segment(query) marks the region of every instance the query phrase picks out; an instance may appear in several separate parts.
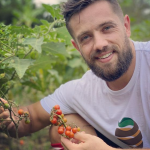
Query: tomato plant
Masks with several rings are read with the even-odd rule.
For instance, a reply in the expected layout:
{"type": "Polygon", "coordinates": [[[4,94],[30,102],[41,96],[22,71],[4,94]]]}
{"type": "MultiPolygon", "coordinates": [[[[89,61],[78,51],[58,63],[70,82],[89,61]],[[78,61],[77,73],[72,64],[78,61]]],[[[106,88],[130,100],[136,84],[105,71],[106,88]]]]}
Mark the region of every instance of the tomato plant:
{"type": "Polygon", "coordinates": [[[67,123],[66,125],[67,120],[68,119],[64,118],[64,115],[61,110],[59,105],[58,104],[56,108],[56,104],[52,109],[50,115],[50,121],[52,124],[53,125],[58,126],[58,133],[63,136],[69,139],[74,138],[74,134],[80,130],[77,130],[81,128],[78,127],[74,124],[67,125],[67,123]],[[55,109],[58,108],[60,109],[55,109]],[[56,117],[57,115],[57,119],[56,117]]]}

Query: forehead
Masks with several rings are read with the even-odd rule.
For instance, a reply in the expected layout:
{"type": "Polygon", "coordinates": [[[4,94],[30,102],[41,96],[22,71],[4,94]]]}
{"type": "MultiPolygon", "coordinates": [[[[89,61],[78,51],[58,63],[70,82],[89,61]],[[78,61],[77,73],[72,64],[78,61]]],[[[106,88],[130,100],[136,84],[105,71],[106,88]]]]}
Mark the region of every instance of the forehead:
{"type": "Polygon", "coordinates": [[[93,28],[97,25],[109,21],[119,19],[118,17],[113,11],[109,2],[105,1],[97,1],[87,7],[80,12],[76,14],[74,14],[71,18],[69,22],[69,25],[73,33],[74,37],[75,37],[82,31],[87,29],[88,30],[92,29],[93,28]]]}

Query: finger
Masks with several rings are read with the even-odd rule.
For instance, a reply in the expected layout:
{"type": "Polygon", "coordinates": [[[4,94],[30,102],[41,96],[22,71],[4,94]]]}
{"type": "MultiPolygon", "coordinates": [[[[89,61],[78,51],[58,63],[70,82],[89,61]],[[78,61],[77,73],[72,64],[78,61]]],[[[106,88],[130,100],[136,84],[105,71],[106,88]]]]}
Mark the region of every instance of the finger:
{"type": "Polygon", "coordinates": [[[4,113],[4,109],[1,105],[0,107],[0,115],[3,111],[4,113]]]}
{"type": "Polygon", "coordinates": [[[84,132],[77,132],[74,136],[75,139],[81,142],[86,142],[84,141],[88,140],[88,134],[87,134],[84,132]]]}
{"type": "Polygon", "coordinates": [[[80,145],[78,144],[73,143],[69,140],[66,138],[62,136],[61,135],[61,140],[63,147],[67,150],[73,150],[77,149],[80,150],[80,145]]]}
{"type": "Polygon", "coordinates": [[[7,103],[7,101],[2,98],[0,98],[0,99],[3,103],[7,103]]]}
{"type": "Polygon", "coordinates": [[[8,110],[3,111],[0,115],[0,118],[6,119],[7,117],[8,119],[10,115],[8,110]]]}

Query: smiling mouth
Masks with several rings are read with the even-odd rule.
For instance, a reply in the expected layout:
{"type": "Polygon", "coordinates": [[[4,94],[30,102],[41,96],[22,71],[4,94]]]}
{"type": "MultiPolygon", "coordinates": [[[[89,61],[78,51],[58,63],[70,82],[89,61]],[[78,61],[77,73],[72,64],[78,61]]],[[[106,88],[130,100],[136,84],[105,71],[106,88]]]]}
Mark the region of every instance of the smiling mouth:
{"type": "Polygon", "coordinates": [[[112,55],[113,52],[106,54],[100,57],[97,58],[101,59],[105,59],[109,57],[111,55],[112,55]]]}

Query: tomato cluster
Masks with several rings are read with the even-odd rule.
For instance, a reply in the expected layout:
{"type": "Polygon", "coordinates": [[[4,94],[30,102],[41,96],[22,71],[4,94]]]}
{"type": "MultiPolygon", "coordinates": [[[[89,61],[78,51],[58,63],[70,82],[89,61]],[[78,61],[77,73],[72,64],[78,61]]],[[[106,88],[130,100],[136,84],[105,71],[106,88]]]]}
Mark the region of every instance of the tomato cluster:
{"type": "Polygon", "coordinates": [[[80,131],[80,128],[75,125],[68,125],[66,124],[67,120],[64,116],[64,115],[61,110],[59,105],[55,105],[52,110],[50,116],[50,121],[53,125],[58,126],[58,133],[61,135],[66,137],[67,138],[73,138],[75,133],[80,131]]]}
{"type": "Polygon", "coordinates": [[[25,119],[25,123],[28,124],[30,123],[30,119],[29,118],[30,116],[28,111],[24,111],[23,109],[19,109],[18,112],[19,115],[25,119]]]}

